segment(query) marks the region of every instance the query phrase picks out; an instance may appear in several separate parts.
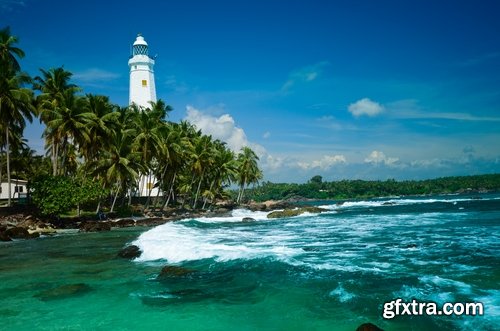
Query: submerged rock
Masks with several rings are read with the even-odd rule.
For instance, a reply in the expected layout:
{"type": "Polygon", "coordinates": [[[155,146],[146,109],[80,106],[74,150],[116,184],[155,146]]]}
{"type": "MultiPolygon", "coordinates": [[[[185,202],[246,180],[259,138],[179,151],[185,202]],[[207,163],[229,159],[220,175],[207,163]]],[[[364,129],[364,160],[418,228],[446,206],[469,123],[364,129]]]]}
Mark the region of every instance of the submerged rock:
{"type": "Polygon", "coordinates": [[[306,213],[319,213],[327,211],[327,210],[322,208],[310,206],[311,207],[304,207],[293,209],[286,209],[282,211],[274,211],[268,214],[267,217],[272,219],[277,218],[281,218],[292,217],[300,215],[306,213]]]}
{"type": "Polygon", "coordinates": [[[83,283],[74,284],[62,285],[55,288],[49,290],[43,291],[33,296],[43,301],[57,300],[62,299],[70,298],[71,297],[83,295],[91,291],[91,287],[83,283]]]}
{"type": "Polygon", "coordinates": [[[188,275],[194,273],[195,271],[193,270],[177,266],[167,266],[163,267],[158,276],[159,279],[163,278],[176,277],[180,277],[188,275]]]}
{"type": "Polygon", "coordinates": [[[255,222],[256,220],[254,218],[248,217],[244,217],[242,220],[242,222],[255,222]]]}
{"type": "Polygon", "coordinates": [[[109,222],[95,221],[87,221],[85,222],[84,222],[80,225],[79,230],[81,232],[92,232],[109,231],[111,230],[111,226],[109,222]]]}
{"type": "Polygon", "coordinates": [[[371,323],[363,323],[363,324],[359,326],[356,330],[357,331],[384,331],[384,330],[371,323]]]}
{"type": "Polygon", "coordinates": [[[130,245],[122,249],[118,254],[119,257],[130,259],[136,258],[140,256],[142,252],[138,246],[134,245],[130,245]]]}

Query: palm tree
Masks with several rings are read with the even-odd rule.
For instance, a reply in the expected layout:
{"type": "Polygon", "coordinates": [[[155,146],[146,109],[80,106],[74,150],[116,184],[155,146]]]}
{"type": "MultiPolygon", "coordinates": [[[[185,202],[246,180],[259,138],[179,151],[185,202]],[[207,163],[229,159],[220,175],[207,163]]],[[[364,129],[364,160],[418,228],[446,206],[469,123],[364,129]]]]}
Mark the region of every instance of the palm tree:
{"type": "Polygon", "coordinates": [[[18,41],[18,37],[10,35],[10,27],[6,27],[0,31],[0,62],[3,70],[5,70],[5,66],[10,67],[12,71],[16,72],[20,72],[20,66],[17,58],[23,58],[25,54],[20,48],[14,46],[18,41]]]}
{"type": "Polygon", "coordinates": [[[29,89],[22,87],[26,84],[30,82],[30,78],[26,74],[20,73],[20,67],[17,58],[23,58],[24,52],[13,45],[17,42],[17,38],[10,35],[10,29],[6,28],[0,31],[0,70],[2,74],[0,78],[0,126],[3,130],[2,134],[5,135],[6,161],[8,188],[8,205],[11,206],[11,189],[10,166],[10,139],[12,130],[18,130],[23,131],[27,120],[32,122],[32,116],[34,112],[34,108],[32,104],[33,98],[33,92],[29,89]]]}
{"type": "Polygon", "coordinates": [[[237,203],[241,202],[243,198],[245,188],[248,184],[258,182],[262,177],[262,173],[258,166],[257,162],[259,159],[258,157],[252,149],[246,146],[242,148],[241,152],[238,155],[237,161],[238,163],[238,173],[237,177],[240,188],[239,193],[237,199],[237,203]]]}
{"type": "Polygon", "coordinates": [[[112,213],[119,194],[127,190],[129,186],[134,185],[139,173],[144,170],[140,161],[140,156],[138,152],[134,152],[132,148],[133,136],[133,131],[129,129],[116,130],[113,140],[104,153],[103,157],[96,161],[95,175],[101,174],[105,184],[111,189],[114,196],[111,208],[112,213]]]}
{"type": "Polygon", "coordinates": [[[87,123],[88,118],[82,122],[82,116],[72,124],[70,117],[74,116],[76,112],[81,112],[80,107],[76,104],[80,101],[75,97],[75,93],[80,90],[76,85],[68,83],[73,74],[67,71],[62,67],[57,68],[52,68],[47,71],[40,69],[42,76],[35,77],[34,88],[42,92],[37,98],[37,107],[40,114],[40,120],[45,123],[47,127],[44,133],[46,141],[46,146],[49,150],[51,154],[53,169],[53,175],[57,175],[60,150],[63,145],[71,135],[78,136],[76,139],[85,138],[85,133],[79,133],[77,127],[82,128],[82,125],[87,123]],[[61,122],[66,122],[70,126],[65,129],[57,127],[61,122]],[[77,130],[70,130],[71,127],[77,130]],[[80,124],[75,123],[80,121],[80,124]]]}
{"type": "Polygon", "coordinates": [[[116,111],[117,107],[109,102],[109,98],[105,96],[88,94],[82,100],[84,113],[88,113],[88,140],[82,140],[80,147],[80,152],[86,161],[95,160],[100,152],[106,148],[110,144],[113,139],[113,136],[120,126],[118,120],[120,117],[120,113],[116,111]]]}

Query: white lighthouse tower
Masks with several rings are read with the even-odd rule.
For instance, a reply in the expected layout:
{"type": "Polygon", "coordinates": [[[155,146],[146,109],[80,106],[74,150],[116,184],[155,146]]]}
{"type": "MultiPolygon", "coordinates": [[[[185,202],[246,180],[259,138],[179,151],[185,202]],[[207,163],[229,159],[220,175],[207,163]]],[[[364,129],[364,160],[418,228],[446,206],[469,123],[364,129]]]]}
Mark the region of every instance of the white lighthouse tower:
{"type": "Polygon", "coordinates": [[[130,70],[129,104],[132,105],[133,103],[139,106],[147,108],[152,106],[150,104],[151,101],[156,102],[156,94],[153,68],[155,63],[154,59],[149,56],[148,51],[148,45],[140,33],[133,44],[131,57],[128,62],[130,70]]]}
{"type": "MultiPolygon", "coordinates": [[[[130,105],[134,104],[143,108],[151,108],[150,102],[157,102],[153,68],[155,63],[154,59],[149,56],[148,51],[148,45],[140,33],[138,34],[132,48],[132,53],[128,62],[130,70],[129,103],[130,105]]],[[[153,186],[157,180],[151,173],[140,175],[138,185],[139,191],[136,193],[140,196],[157,196],[159,188],[153,186]]]]}

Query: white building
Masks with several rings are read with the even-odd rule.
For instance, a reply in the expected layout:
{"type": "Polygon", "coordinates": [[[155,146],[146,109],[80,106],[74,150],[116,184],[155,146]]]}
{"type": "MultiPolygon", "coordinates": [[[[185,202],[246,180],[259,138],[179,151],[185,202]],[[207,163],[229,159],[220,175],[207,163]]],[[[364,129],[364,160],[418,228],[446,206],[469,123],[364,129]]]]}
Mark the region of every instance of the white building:
{"type": "MultiPolygon", "coordinates": [[[[18,179],[13,179],[12,177],[11,182],[11,199],[25,198],[27,194],[27,181],[18,179]]],[[[0,200],[7,200],[8,198],[8,183],[6,180],[1,182],[0,189],[0,200]]]]}
{"type": "MultiPolygon", "coordinates": [[[[138,34],[132,48],[132,53],[128,63],[130,71],[129,104],[135,104],[140,107],[147,108],[151,107],[150,102],[157,102],[153,68],[155,63],[155,60],[149,56],[148,44],[144,39],[141,34],[138,34]]],[[[149,176],[141,175],[139,181],[139,196],[148,196],[149,193],[153,197],[157,196],[158,192],[158,188],[153,187],[158,180],[153,176],[149,176]]]]}
{"type": "Polygon", "coordinates": [[[129,105],[134,103],[137,105],[145,108],[150,107],[150,101],[157,102],[153,68],[155,63],[154,59],[149,56],[148,51],[148,44],[139,33],[133,45],[131,57],[128,62],[130,72],[129,105]]]}

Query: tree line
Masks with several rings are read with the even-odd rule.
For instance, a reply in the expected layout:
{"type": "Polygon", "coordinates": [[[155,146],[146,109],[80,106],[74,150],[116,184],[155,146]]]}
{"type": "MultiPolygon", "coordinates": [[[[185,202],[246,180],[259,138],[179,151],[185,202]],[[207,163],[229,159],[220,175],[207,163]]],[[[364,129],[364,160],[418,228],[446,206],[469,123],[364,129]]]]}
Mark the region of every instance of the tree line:
{"type": "Polygon", "coordinates": [[[500,191],[500,174],[492,174],[488,175],[447,177],[425,180],[415,180],[397,181],[393,179],[382,181],[350,180],[345,180],[328,182],[324,182],[321,176],[318,175],[311,178],[307,183],[301,184],[277,183],[266,182],[248,191],[247,197],[256,201],[277,200],[283,200],[296,198],[319,199],[330,199],[334,200],[343,199],[366,198],[397,196],[441,194],[495,191],[500,191]]]}
{"type": "MultiPolygon", "coordinates": [[[[52,213],[58,213],[80,202],[92,201],[99,210],[102,201],[109,201],[109,210],[114,211],[117,202],[121,197],[121,205],[130,205],[132,197],[145,190],[149,193],[143,207],[156,206],[160,208],[180,202],[193,208],[205,208],[227,195],[225,188],[233,184],[239,187],[238,202],[242,201],[247,186],[260,180],[263,172],[258,167],[258,157],[252,149],[245,147],[238,153],[231,151],[224,142],[204,134],[193,125],[185,121],[178,123],[168,121],[168,115],[173,109],[163,101],[151,102],[149,107],[130,106],[120,107],[110,102],[108,96],[83,93],[82,89],[71,82],[72,73],[62,68],[40,69],[40,74],[33,78],[22,71],[18,60],[24,57],[24,52],[16,46],[18,40],[7,27],[0,31],[0,181],[5,171],[9,184],[13,174],[17,178],[30,180],[35,200],[52,213]],[[43,135],[47,156],[39,156],[27,146],[23,133],[27,123],[37,118],[46,126],[43,135]],[[82,198],[59,204],[67,207],[54,208],[55,201],[46,201],[47,193],[62,191],[82,198]],[[155,187],[164,194],[155,196],[151,193],[155,187]]],[[[12,193],[8,184],[9,206],[12,193]]]]}

